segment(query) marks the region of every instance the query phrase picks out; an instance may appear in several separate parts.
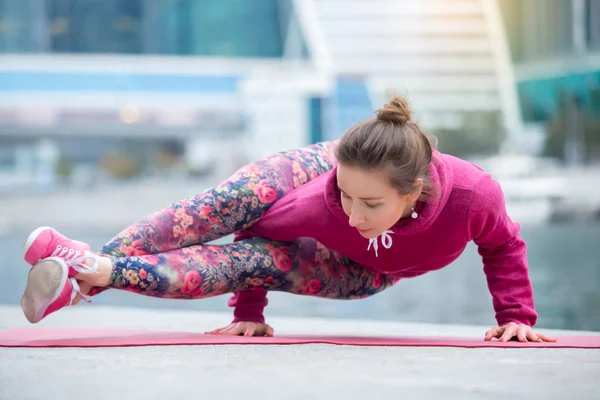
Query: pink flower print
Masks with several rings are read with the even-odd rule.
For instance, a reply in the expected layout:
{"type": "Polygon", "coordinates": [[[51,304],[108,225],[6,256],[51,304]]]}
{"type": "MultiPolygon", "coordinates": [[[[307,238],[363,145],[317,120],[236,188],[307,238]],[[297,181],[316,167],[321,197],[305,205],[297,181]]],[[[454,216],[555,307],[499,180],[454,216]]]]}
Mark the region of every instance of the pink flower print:
{"type": "Polygon", "coordinates": [[[182,223],[181,222],[182,227],[186,228],[192,225],[193,221],[193,217],[189,215],[185,214],[183,218],[182,223]]]}
{"type": "Polygon", "coordinates": [[[216,257],[218,261],[221,261],[228,264],[230,263],[230,255],[224,252],[218,252],[216,257]]]}
{"type": "Polygon", "coordinates": [[[192,270],[187,272],[184,278],[184,286],[181,290],[181,292],[194,296],[199,295],[203,293],[203,289],[201,285],[202,283],[202,278],[197,270],[192,270]]]}
{"type": "Polygon", "coordinates": [[[313,295],[317,294],[321,291],[322,287],[322,282],[318,279],[311,279],[308,283],[303,290],[303,293],[309,295],[313,295]]]}
{"type": "Polygon", "coordinates": [[[182,236],[184,233],[180,225],[174,225],[173,228],[173,236],[176,237],[182,236]]]}
{"type": "Polygon", "coordinates": [[[212,207],[208,206],[203,206],[198,208],[200,218],[206,218],[212,211],[212,207]]]}
{"type": "Polygon", "coordinates": [[[126,274],[126,278],[132,287],[133,286],[137,286],[137,285],[139,282],[139,278],[137,273],[133,270],[128,270],[126,274]]]}
{"type": "MultiPolygon", "coordinates": [[[[158,256],[154,255],[144,255],[139,258],[141,258],[148,263],[154,266],[158,264],[159,261],[158,256]]],[[[142,279],[144,279],[143,277],[142,279]]]]}
{"type": "Polygon", "coordinates": [[[136,249],[132,247],[121,244],[120,247],[121,252],[127,257],[129,257],[137,255],[137,249],[136,249]]]}
{"type": "Polygon", "coordinates": [[[267,251],[272,254],[278,251],[278,248],[276,247],[271,243],[267,243],[266,246],[267,251]]]}
{"type": "Polygon", "coordinates": [[[293,161],[292,164],[292,169],[294,173],[298,173],[302,171],[302,167],[300,165],[297,161],[293,161]]]}
{"type": "Polygon", "coordinates": [[[383,282],[383,279],[381,274],[376,274],[373,279],[373,288],[377,289],[380,288],[383,282]]]}
{"type": "Polygon", "coordinates": [[[274,254],[273,255],[273,260],[276,267],[280,270],[284,272],[288,272],[291,269],[292,265],[292,259],[285,254],[279,250],[274,254]]]}
{"type": "Polygon", "coordinates": [[[306,173],[304,171],[300,171],[298,174],[298,179],[302,185],[308,181],[308,177],[306,173]]]}
{"type": "Polygon", "coordinates": [[[147,277],[147,273],[144,269],[140,269],[139,272],[139,278],[143,280],[145,280],[147,277]]]}
{"type": "Polygon", "coordinates": [[[131,247],[137,250],[137,254],[135,255],[141,255],[148,254],[143,248],[143,243],[139,240],[135,240],[131,242],[131,247]]]}
{"type": "Polygon", "coordinates": [[[277,198],[277,191],[269,186],[265,186],[261,184],[257,187],[255,192],[258,196],[259,200],[263,203],[267,203],[266,204],[274,202],[277,198]]]}
{"type": "Polygon", "coordinates": [[[264,285],[263,284],[263,279],[259,278],[246,278],[245,282],[250,286],[256,287],[264,285]]]}

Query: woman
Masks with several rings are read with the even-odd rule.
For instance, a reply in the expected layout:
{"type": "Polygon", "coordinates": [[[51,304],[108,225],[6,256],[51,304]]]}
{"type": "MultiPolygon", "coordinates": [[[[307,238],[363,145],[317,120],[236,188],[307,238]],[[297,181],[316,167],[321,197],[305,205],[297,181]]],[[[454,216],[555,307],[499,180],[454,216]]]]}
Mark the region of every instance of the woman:
{"type": "Polygon", "coordinates": [[[526,259],[526,245],[519,235],[519,226],[508,218],[501,188],[489,175],[470,163],[434,150],[429,140],[410,118],[411,112],[405,99],[396,97],[376,113],[377,117],[352,126],[337,143],[323,143],[274,155],[240,170],[229,180],[193,198],[175,204],[127,228],[95,254],[83,243],[71,240],[50,228],[40,227],[28,237],[24,246],[25,260],[33,265],[22,301],[25,316],[34,323],[64,306],[110,287],[163,298],[196,299],[236,292],[228,304],[235,308],[232,325],[210,332],[215,334],[273,335],[273,329],[264,323],[263,310],[267,303],[266,292],[271,290],[340,299],[360,299],[384,290],[403,278],[415,277],[447,266],[463,252],[468,242],[475,241],[482,256],[498,324],[485,334],[485,340],[554,341],[531,330],[537,319],[526,259]],[[236,233],[236,242],[225,245],[207,245],[203,244],[231,233],[236,233]]]}

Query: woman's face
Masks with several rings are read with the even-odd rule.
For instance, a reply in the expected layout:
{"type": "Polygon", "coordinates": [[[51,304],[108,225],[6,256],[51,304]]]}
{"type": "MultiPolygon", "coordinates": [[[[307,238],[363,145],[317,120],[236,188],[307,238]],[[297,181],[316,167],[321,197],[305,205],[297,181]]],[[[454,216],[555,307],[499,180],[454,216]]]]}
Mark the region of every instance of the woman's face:
{"type": "Polygon", "coordinates": [[[363,237],[371,239],[380,235],[391,227],[401,218],[411,213],[411,206],[421,193],[413,193],[406,195],[400,194],[395,188],[391,186],[386,172],[382,170],[366,170],[358,167],[339,164],[337,171],[337,183],[341,193],[341,201],[345,213],[349,218],[349,224],[358,230],[363,237]]]}

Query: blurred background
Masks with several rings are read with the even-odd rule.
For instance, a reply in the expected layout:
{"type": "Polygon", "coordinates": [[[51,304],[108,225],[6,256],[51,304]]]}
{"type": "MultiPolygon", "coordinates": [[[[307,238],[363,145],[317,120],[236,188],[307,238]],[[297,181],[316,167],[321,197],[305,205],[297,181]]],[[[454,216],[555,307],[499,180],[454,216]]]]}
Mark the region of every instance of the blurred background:
{"type": "MultiPolygon", "coordinates": [[[[97,248],[139,218],[218,183],[246,163],[279,151],[339,137],[353,123],[372,116],[393,92],[408,95],[422,128],[439,139],[439,150],[475,161],[498,179],[504,189],[511,217],[522,224],[522,236],[527,240],[531,274],[540,316],[538,327],[600,330],[600,0],[0,0],[0,254],[0,303],[19,305],[28,270],[19,249],[28,232],[40,225],[50,225],[97,248]]],[[[386,292],[366,300],[347,302],[271,293],[267,315],[316,316],[331,318],[364,318],[443,323],[496,324],[477,248],[471,246],[454,264],[440,271],[402,282],[386,292]]],[[[158,299],[113,290],[96,297],[94,303],[121,306],[227,311],[226,296],[194,302],[158,299]]]]}

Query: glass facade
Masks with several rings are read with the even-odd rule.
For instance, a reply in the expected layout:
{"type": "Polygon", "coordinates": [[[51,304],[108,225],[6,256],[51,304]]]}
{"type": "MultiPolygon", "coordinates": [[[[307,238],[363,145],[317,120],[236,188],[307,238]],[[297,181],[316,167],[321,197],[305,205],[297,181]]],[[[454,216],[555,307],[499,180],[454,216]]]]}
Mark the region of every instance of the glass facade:
{"type": "Polygon", "coordinates": [[[293,17],[290,0],[90,0],[0,0],[0,51],[15,53],[107,53],[253,57],[282,57],[288,28],[293,17]]]}
{"type": "Polygon", "coordinates": [[[600,50],[600,1],[596,0],[586,0],[586,16],[587,14],[586,27],[587,35],[586,39],[590,48],[596,50],[600,50]]]}
{"type": "MultiPolygon", "coordinates": [[[[34,1],[0,0],[0,51],[5,52],[28,52],[35,51],[44,46],[44,43],[35,43],[36,33],[41,35],[40,31],[36,32],[28,22],[39,21],[39,14],[36,19],[32,8],[34,1]]],[[[39,2],[41,6],[44,2],[39,2]]],[[[37,14],[41,11],[38,9],[37,14]]]]}
{"type": "Polygon", "coordinates": [[[560,56],[566,56],[587,51],[600,49],[600,0],[498,0],[503,17],[513,59],[517,62],[535,61],[560,56]]]}
{"type": "Polygon", "coordinates": [[[46,3],[48,46],[47,50],[53,52],[90,53],[140,53],[143,49],[143,37],[142,30],[143,18],[142,0],[119,1],[111,0],[98,2],[93,0],[54,0],[46,3]]]}

